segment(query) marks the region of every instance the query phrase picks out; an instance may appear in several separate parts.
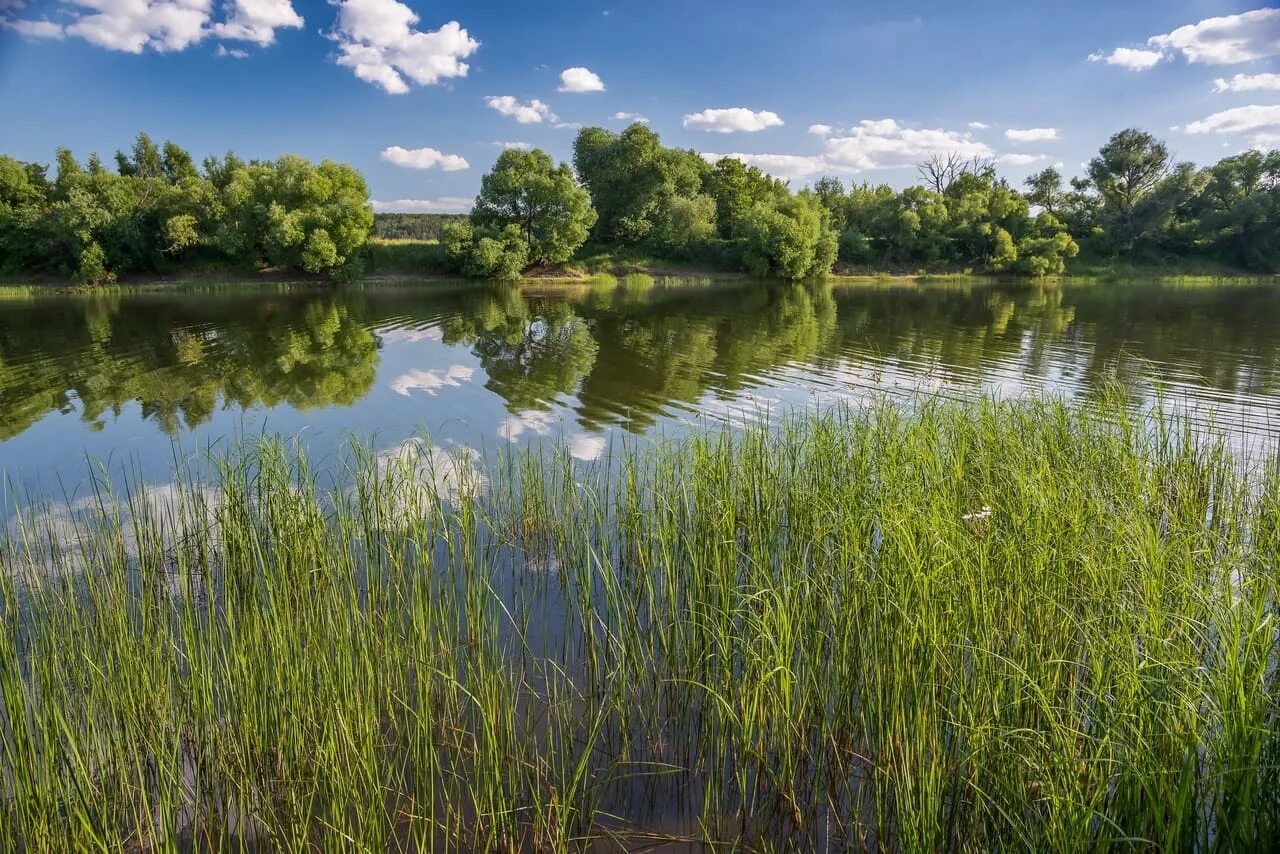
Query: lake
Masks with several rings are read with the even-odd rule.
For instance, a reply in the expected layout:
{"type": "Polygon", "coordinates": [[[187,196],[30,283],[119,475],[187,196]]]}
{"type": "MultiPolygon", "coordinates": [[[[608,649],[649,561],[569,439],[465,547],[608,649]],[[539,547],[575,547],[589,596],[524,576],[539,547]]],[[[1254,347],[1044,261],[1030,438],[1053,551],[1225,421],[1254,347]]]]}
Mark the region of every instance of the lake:
{"type": "Polygon", "coordinates": [[[1161,838],[1171,850],[1262,848],[1280,824],[1275,553],[1280,545],[1280,466],[1274,456],[1251,469],[1218,448],[1153,429],[1152,403],[1222,430],[1234,447],[1275,450],[1280,288],[1260,286],[700,283],[633,278],[598,285],[515,289],[427,282],[413,287],[234,287],[0,299],[0,458],[10,510],[32,491],[43,498],[0,538],[0,744],[11,809],[0,811],[0,840],[72,839],[92,827],[111,849],[161,835],[180,850],[216,850],[299,841],[362,850],[762,850],[941,850],[962,839],[976,849],[1090,850],[1161,838]],[[309,454],[309,470],[273,441],[223,468],[217,485],[185,476],[207,456],[260,435],[284,435],[309,454]],[[835,406],[890,397],[907,407],[939,395],[980,404],[918,408],[835,406]],[[1043,394],[1100,404],[1003,406],[984,400],[1043,394]],[[128,497],[97,504],[103,471],[128,497]],[[776,421],[783,412],[822,408],[830,417],[776,421]],[[500,453],[546,442],[555,454],[500,453]]]}
{"type": "Polygon", "coordinates": [[[1280,394],[1280,288],[1272,285],[1183,286],[1149,283],[1067,285],[905,284],[802,285],[694,282],[634,276],[601,284],[524,288],[455,283],[350,288],[241,286],[74,295],[13,295],[0,301],[0,464],[12,492],[77,493],[93,466],[158,482],[168,479],[176,457],[224,447],[235,438],[273,432],[298,438],[314,459],[326,459],[357,437],[381,452],[424,434],[442,445],[490,453],[503,446],[545,439],[564,443],[578,460],[598,459],[621,436],[678,432],[691,424],[751,421],[782,409],[823,405],[877,394],[1014,395],[1040,391],[1080,398],[1119,389],[1139,404],[1159,395],[1167,404],[1215,421],[1246,441],[1272,440],[1280,394]]]}

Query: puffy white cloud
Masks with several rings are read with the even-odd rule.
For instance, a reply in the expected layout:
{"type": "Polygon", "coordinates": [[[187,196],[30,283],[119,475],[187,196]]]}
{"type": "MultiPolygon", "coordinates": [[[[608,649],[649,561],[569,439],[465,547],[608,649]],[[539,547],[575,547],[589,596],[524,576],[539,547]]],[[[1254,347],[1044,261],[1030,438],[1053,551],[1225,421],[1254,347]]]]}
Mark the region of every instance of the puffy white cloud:
{"type": "Polygon", "coordinates": [[[782,154],[755,154],[739,153],[721,154],[705,152],[701,156],[712,164],[725,157],[739,160],[748,166],[753,166],[774,177],[785,180],[801,180],[821,174],[828,171],[835,171],[821,156],[813,156],[782,154]]]}
{"type": "Polygon", "coordinates": [[[397,377],[390,384],[393,391],[404,396],[409,396],[412,391],[423,391],[432,396],[446,386],[459,387],[464,382],[469,382],[474,374],[474,369],[463,365],[454,365],[444,370],[413,370],[397,377]]]}
{"type": "Polygon", "coordinates": [[[835,130],[834,126],[818,123],[810,125],[807,131],[810,134],[822,137],[830,136],[835,130]]]}
{"type": "Polygon", "coordinates": [[[519,141],[499,141],[492,144],[506,150],[530,151],[534,147],[531,143],[519,141]]]}
{"type": "Polygon", "coordinates": [[[1206,19],[1194,24],[1181,27],[1168,34],[1156,36],[1148,40],[1149,45],[1162,51],[1180,53],[1191,63],[1218,64],[1234,64],[1262,59],[1280,54],[1280,8],[1263,8],[1239,14],[1206,19]]]}
{"type": "Polygon", "coordinates": [[[275,40],[276,29],[301,28],[305,20],[294,10],[291,0],[232,0],[226,21],[213,25],[211,31],[214,36],[230,40],[251,42],[263,46],[271,45],[275,40]]]}
{"type": "Polygon", "coordinates": [[[470,211],[474,203],[474,199],[469,197],[443,197],[436,199],[401,199],[389,201],[371,201],[374,212],[419,213],[465,213],[470,211]]]}
{"type": "Polygon", "coordinates": [[[470,67],[463,61],[478,49],[479,45],[457,21],[450,21],[434,32],[413,29],[420,19],[410,8],[397,0],[340,0],[337,19],[330,37],[339,44],[338,64],[351,69],[358,78],[378,86],[393,95],[409,92],[408,80],[420,85],[432,85],[446,79],[466,76],[470,67]]]}
{"type": "Polygon", "coordinates": [[[229,49],[220,43],[215,50],[215,55],[221,57],[229,57],[239,59],[247,58],[249,55],[248,51],[237,48],[233,48],[229,49]]]}
{"type": "Polygon", "coordinates": [[[469,163],[460,155],[445,154],[436,149],[428,147],[413,149],[406,149],[400,146],[391,146],[381,152],[382,159],[399,167],[417,169],[430,169],[438,167],[445,171],[461,171],[469,168],[469,163]]]}
{"type": "Polygon", "coordinates": [[[557,118],[547,105],[538,99],[533,99],[527,104],[521,102],[513,96],[489,96],[484,100],[487,106],[505,116],[513,118],[518,122],[524,124],[540,123],[545,120],[554,122],[557,118]]]}
{"type": "Polygon", "coordinates": [[[611,118],[616,121],[627,121],[635,123],[647,124],[650,120],[646,117],[640,114],[628,112],[618,111],[611,118]]]}
{"type": "Polygon", "coordinates": [[[990,125],[987,124],[980,121],[973,121],[968,123],[968,127],[975,130],[984,130],[989,129],[990,125]]]}
{"type": "Polygon", "coordinates": [[[1215,81],[1215,92],[1280,91],[1280,74],[1274,73],[1261,73],[1256,75],[1238,74],[1229,79],[1220,78],[1215,81]]]}
{"type": "MultiPolygon", "coordinates": [[[[19,19],[7,20],[0,17],[0,29],[10,29],[25,37],[32,38],[60,39],[65,36],[64,28],[60,24],[44,19],[37,20],[19,19]]],[[[12,8],[20,8],[19,4],[12,8]]],[[[0,9],[5,8],[0,4],[0,9]]]]}
{"type": "Polygon", "coordinates": [[[965,158],[994,156],[995,152],[990,146],[973,138],[971,134],[941,129],[914,129],[901,126],[894,119],[864,120],[845,134],[826,139],[824,157],[827,163],[845,171],[854,171],[911,166],[934,154],[956,154],[965,158]]]}
{"type": "Polygon", "coordinates": [[[558,91],[568,93],[578,93],[601,92],[605,91],[605,85],[599,76],[585,67],[572,67],[561,72],[560,78],[561,82],[558,91]]]}
{"type": "MultiPolygon", "coordinates": [[[[79,0],[71,5],[70,21],[62,31],[67,35],[78,37],[103,48],[137,54],[149,49],[159,51],[179,51],[199,42],[205,37],[212,10],[211,0],[79,0]]],[[[47,37],[58,35],[51,28],[42,26],[26,34],[47,37]]]]}
{"type": "Polygon", "coordinates": [[[1103,62],[1107,64],[1123,67],[1133,71],[1142,71],[1151,69],[1158,64],[1165,58],[1163,52],[1156,50],[1135,49],[1122,47],[1114,50],[1108,54],[1100,52],[1092,54],[1087,58],[1092,62],[1103,62]]]}
{"type": "Polygon", "coordinates": [[[1280,55],[1280,8],[1262,8],[1239,14],[1209,18],[1148,39],[1146,48],[1118,48],[1109,54],[1095,53],[1088,58],[1092,61],[1102,61],[1137,71],[1150,69],[1162,61],[1179,55],[1192,63],[1219,65],[1244,63],[1280,55]]]}
{"type": "Polygon", "coordinates": [[[1004,165],[1021,166],[1031,165],[1049,159],[1045,154],[1036,155],[1017,153],[1009,153],[997,156],[997,162],[1004,165]]]}
{"type": "Polygon", "coordinates": [[[1022,143],[1059,140],[1061,138],[1056,128],[1032,128],[1030,129],[1010,129],[1005,132],[1006,138],[1015,143],[1022,143]]]}
{"type": "Polygon", "coordinates": [[[756,132],[772,127],[782,126],[784,123],[778,115],[769,111],[755,111],[745,108],[738,107],[723,109],[708,109],[701,112],[684,115],[683,124],[685,128],[721,133],[742,132],[756,132]]]}
{"type": "Polygon", "coordinates": [[[1280,128],[1280,105],[1250,105],[1225,110],[1186,125],[1182,130],[1189,134],[1254,134],[1254,144],[1260,147],[1265,147],[1267,142],[1280,128]]]}

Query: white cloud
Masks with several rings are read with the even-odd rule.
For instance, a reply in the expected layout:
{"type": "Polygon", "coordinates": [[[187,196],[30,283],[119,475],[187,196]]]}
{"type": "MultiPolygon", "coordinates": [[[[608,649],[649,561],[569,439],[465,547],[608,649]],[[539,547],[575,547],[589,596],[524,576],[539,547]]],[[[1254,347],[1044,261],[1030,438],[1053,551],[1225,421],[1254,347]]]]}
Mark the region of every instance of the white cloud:
{"type": "Polygon", "coordinates": [[[519,141],[499,141],[492,144],[507,150],[530,151],[534,147],[531,143],[519,141]]]}
{"type": "Polygon", "coordinates": [[[1178,28],[1169,33],[1148,38],[1146,49],[1118,48],[1109,54],[1095,53],[1088,58],[1092,61],[1102,61],[1137,71],[1150,69],[1162,61],[1181,56],[1191,63],[1215,65],[1235,64],[1265,59],[1280,54],[1280,8],[1262,8],[1240,14],[1210,18],[1178,28]]]}
{"type": "Polygon", "coordinates": [[[992,157],[995,153],[990,146],[973,138],[971,134],[941,129],[914,129],[901,126],[893,119],[864,120],[845,134],[826,140],[824,158],[828,164],[845,171],[854,171],[911,166],[934,154],[956,154],[963,158],[992,157]]]}
{"type": "MultiPolygon", "coordinates": [[[[179,51],[199,42],[208,34],[206,28],[211,16],[211,0],[80,0],[72,4],[71,21],[64,29],[65,34],[82,38],[93,44],[107,49],[138,54],[148,49],[158,51],[179,51]]],[[[56,35],[49,27],[41,27],[40,38],[56,35]]]]}
{"type": "Polygon", "coordinates": [[[1019,143],[1060,140],[1059,131],[1055,128],[1032,128],[1030,129],[1010,129],[1005,132],[1006,138],[1013,142],[1019,143]]]}
{"type": "Polygon", "coordinates": [[[813,156],[782,154],[755,154],[739,153],[721,154],[706,152],[701,155],[707,162],[714,163],[725,157],[739,160],[748,166],[753,166],[774,177],[785,180],[800,180],[818,175],[828,171],[833,171],[827,162],[821,156],[813,156]]]}
{"type": "Polygon", "coordinates": [[[1250,105],[1230,109],[1216,113],[1204,119],[1187,124],[1182,130],[1189,134],[1255,134],[1254,143],[1263,147],[1274,133],[1280,130],[1280,105],[1263,106],[1259,105],[1250,105]]]}
{"type": "MultiPolygon", "coordinates": [[[[36,20],[19,19],[7,20],[0,17],[0,29],[10,29],[25,37],[31,38],[60,39],[64,37],[65,33],[61,25],[46,19],[36,20]]],[[[13,8],[20,8],[16,4],[13,8]]],[[[1,4],[0,8],[4,8],[1,4]]]]}
{"type": "Polygon", "coordinates": [[[248,51],[237,48],[228,49],[220,43],[215,50],[215,55],[219,57],[229,57],[239,59],[247,58],[249,55],[248,51]]]}
{"type": "Polygon", "coordinates": [[[1280,54],[1280,8],[1263,8],[1241,14],[1205,19],[1196,24],[1181,27],[1168,34],[1156,36],[1148,40],[1149,45],[1162,51],[1175,51],[1183,55],[1189,62],[1208,64],[1234,64],[1262,59],[1280,54]]]}
{"type": "Polygon", "coordinates": [[[1133,71],[1142,71],[1151,69],[1165,59],[1164,54],[1160,51],[1126,48],[1118,48],[1107,54],[1100,52],[1092,54],[1087,58],[1092,62],[1103,62],[1107,64],[1123,67],[1133,71]]]}
{"type": "Polygon", "coordinates": [[[471,38],[458,22],[452,21],[433,31],[420,31],[412,28],[421,19],[410,8],[397,0],[340,0],[338,16],[331,37],[339,46],[338,64],[350,68],[358,78],[378,86],[393,95],[409,92],[408,80],[420,85],[433,85],[444,79],[466,76],[470,67],[463,61],[479,48],[479,42],[471,38]]]}
{"type": "Polygon", "coordinates": [[[465,213],[470,211],[474,203],[474,199],[469,197],[443,197],[436,199],[403,199],[388,201],[379,201],[375,200],[371,202],[374,211],[381,213],[415,213],[465,213]]]}
{"type": "Polygon", "coordinates": [[[399,167],[417,169],[430,169],[438,167],[445,171],[461,171],[469,168],[468,162],[460,155],[445,154],[436,149],[428,147],[408,149],[398,146],[391,146],[381,152],[382,159],[399,167]]]}
{"type": "Polygon", "coordinates": [[[629,121],[635,123],[647,124],[651,120],[640,114],[620,111],[611,116],[614,121],[629,121]]]}
{"type": "Polygon", "coordinates": [[[210,32],[217,37],[232,40],[252,42],[261,46],[274,44],[276,29],[301,28],[305,20],[294,10],[291,0],[231,0],[228,19],[213,26],[210,32]]]}
{"type": "Polygon", "coordinates": [[[524,124],[540,123],[545,120],[555,122],[557,118],[547,105],[538,99],[533,99],[527,104],[522,103],[514,97],[508,96],[489,96],[484,100],[487,106],[505,116],[513,118],[518,122],[524,124]]]}
{"type": "Polygon", "coordinates": [[[575,130],[580,129],[584,126],[579,122],[559,122],[554,125],[554,129],[566,129],[575,130]]]}
{"type": "Polygon", "coordinates": [[[683,126],[687,129],[693,129],[719,133],[744,132],[756,132],[772,127],[782,126],[784,123],[778,115],[769,111],[755,111],[745,108],[738,107],[723,109],[708,109],[701,112],[684,115],[683,126]]]}
{"type": "Polygon", "coordinates": [[[439,390],[447,386],[460,387],[463,382],[469,382],[474,374],[474,369],[463,365],[454,365],[444,370],[413,370],[399,376],[392,381],[390,385],[393,391],[403,396],[409,396],[412,391],[423,391],[432,396],[436,395],[439,390]]]}
{"type": "Polygon", "coordinates": [[[990,125],[987,124],[980,121],[973,121],[968,123],[968,127],[975,130],[984,130],[989,129],[990,125]]]}
{"type": "Polygon", "coordinates": [[[584,67],[572,67],[561,72],[560,78],[561,82],[558,91],[568,93],[578,93],[601,92],[605,91],[605,85],[598,75],[584,67]]]}
{"type": "Polygon", "coordinates": [[[997,162],[1004,165],[1021,166],[1031,165],[1049,159],[1045,154],[1036,155],[1017,153],[1002,154],[997,158],[997,162]]]}
{"type": "Polygon", "coordinates": [[[1274,73],[1261,73],[1256,75],[1238,74],[1229,79],[1220,78],[1215,81],[1215,92],[1280,91],[1280,74],[1274,73]]]}
{"type": "Polygon", "coordinates": [[[836,130],[833,126],[825,124],[811,124],[808,129],[808,133],[814,135],[822,137],[830,136],[836,130]]]}

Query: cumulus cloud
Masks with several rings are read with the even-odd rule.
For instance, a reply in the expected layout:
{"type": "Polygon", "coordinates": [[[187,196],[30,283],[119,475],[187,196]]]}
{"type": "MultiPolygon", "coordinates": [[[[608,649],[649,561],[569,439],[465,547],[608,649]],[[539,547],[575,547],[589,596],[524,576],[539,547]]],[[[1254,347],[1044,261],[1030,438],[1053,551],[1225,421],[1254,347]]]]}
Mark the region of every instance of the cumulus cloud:
{"type": "Polygon", "coordinates": [[[1262,8],[1239,14],[1209,18],[1148,39],[1144,49],[1119,48],[1109,54],[1097,53],[1088,57],[1093,61],[1101,61],[1135,70],[1146,70],[1165,60],[1180,56],[1192,63],[1215,65],[1238,64],[1280,55],[1280,8],[1262,8]]]}
{"type": "Polygon", "coordinates": [[[1274,73],[1262,73],[1254,75],[1238,74],[1229,79],[1219,78],[1215,81],[1215,91],[1220,92],[1280,91],[1280,74],[1274,73]]]}
{"type": "Polygon", "coordinates": [[[545,120],[555,122],[557,118],[547,105],[538,99],[534,99],[526,104],[521,102],[513,96],[489,96],[484,100],[487,106],[505,116],[513,118],[518,122],[524,124],[540,123],[545,120]]]}
{"type": "Polygon", "coordinates": [[[248,51],[237,48],[228,48],[220,43],[215,50],[215,55],[221,57],[229,57],[239,59],[247,58],[249,55],[248,51]]]}
{"type": "Polygon", "coordinates": [[[650,120],[642,114],[620,111],[611,116],[614,121],[627,121],[635,123],[647,124],[650,120]]]}
{"type": "MultiPolygon", "coordinates": [[[[80,0],[70,5],[70,21],[60,33],[45,22],[34,22],[38,26],[25,34],[40,37],[57,37],[61,34],[82,38],[90,43],[107,49],[137,54],[149,49],[157,51],[181,51],[201,41],[208,33],[206,28],[212,13],[211,0],[80,0]]],[[[14,20],[9,26],[20,27],[23,22],[14,20]]]]}
{"type": "Polygon", "coordinates": [[[1118,66],[1134,71],[1141,71],[1148,70],[1154,67],[1164,59],[1164,55],[1161,51],[1140,49],[1118,48],[1109,53],[1097,52],[1087,58],[1092,62],[1105,62],[1106,64],[1118,66]]]}
{"type": "Polygon", "coordinates": [[[749,166],[753,166],[774,177],[785,180],[801,180],[815,176],[827,171],[834,171],[823,157],[785,154],[757,154],[737,153],[723,154],[704,152],[701,156],[709,162],[714,163],[726,157],[738,160],[749,166]]]}
{"type": "Polygon", "coordinates": [[[499,141],[492,144],[506,150],[530,151],[534,147],[531,143],[519,141],[499,141]]]}
{"type": "Polygon", "coordinates": [[[1026,166],[1047,160],[1048,156],[1041,154],[1037,155],[1017,153],[1009,153],[1001,155],[997,158],[997,162],[1004,165],[1021,166],[1026,166]]]}
{"type": "Polygon", "coordinates": [[[1254,134],[1253,143],[1259,147],[1266,147],[1268,141],[1273,140],[1280,129],[1280,105],[1263,106],[1259,105],[1250,105],[1230,109],[1216,113],[1204,119],[1190,123],[1181,129],[1188,134],[1254,134]]]}
{"type": "Polygon", "coordinates": [[[688,114],[683,117],[683,126],[687,129],[693,129],[719,133],[744,132],[755,132],[783,125],[782,119],[775,113],[768,111],[753,111],[747,108],[737,107],[722,109],[708,109],[698,113],[688,114]]]}
{"type": "Polygon", "coordinates": [[[830,136],[836,130],[833,126],[819,123],[810,125],[808,129],[808,133],[814,135],[822,137],[830,136]]]}
{"type": "Polygon", "coordinates": [[[980,121],[973,121],[968,123],[968,127],[975,130],[984,130],[989,129],[990,125],[987,124],[980,121]]]}
{"type": "Polygon", "coordinates": [[[274,43],[276,29],[301,28],[305,20],[294,10],[291,0],[231,0],[227,20],[212,26],[211,31],[214,36],[230,40],[251,42],[264,47],[274,43]]]}
{"type": "Polygon", "coordinates": [[[1014,143],[1021,143],[1059,140],[1061,138],[1056,128],[1031,128],[1029,129],[1010,129],[1005,132],[1005,137],[1014,143]]]}
{"type": "MultiPolygon", "coordinates": [[[[60,39],[65,36],[64,28],[60,24],[44,19],[21,19],[7,20],[0,17],[0,29],[10,29],[27,38],[60,39]]],[[[1,4],[0,9],[5,8],[1,4]]],[[[15,4],[14,8],[19,8],[15,4]]]]}
{"type": "Polygon", "coordinates": [[[413,149],[406,149],[400,146],[391,146],[381,152],[382,159],[399,167],[417,169],[430,169],[438,167],[444,171],[461,171],[469,168],[468,162],[460,155],[445,154],[436,149],[428,147],[413,149]]]}
{"type": "Polygon", "coordinates": [[[395,0],[341,0],[337,19],[330,37],[339,44],[338,64],[351,69],[358,78],[380,87],[390,94],[403,94],[409,91],[409,81],[421,85],[432,85],[446,79],[466,76],[470,67],[464,60],[478,49],[479,45],[458,22],[452,20],[433,32],[413,29],[420,19],[408,6],[395,0]]]}
{"type": "Polygon", "coordinates": [[[995,153],[990,146],[973,138],[971,134],[941,129],[916,129],[903,127],[893,119],[864,120],[845,134],[827,139],[824,148],[824,157],[827,163],[847,171],[858,171],[906,166],[912,166],[934,154],[956,154],[964,158],[992,157],[995,153]]]}
{"type": "Polygon", "coordinates": [[[1196,24],[1181,27],[1168,34],[1155,36],[1148,40],[1149,45],[1163,51],[1181,53],[1189,62],[1208,64],[1235,64],[1263,59],[1280,54],[1280,8],[1263,8],[1241,14],[1205,19],[1196,24]]]}
{"type": "Polygon", "coordinates": [[[415,370],[404,373],[393,380],[390,385],[393,391],[407,397],[414,391],[423,391],[432,396],[436,395],[439,390],[447,386],[458,387],[464,382],[469,382],[474,374],[474,369],[463,365],[454,365],[442,370],[415,370]]]}
{"type": "Polygon", "coordinates": [[[382,213],[468,213],[474,205],[474,199],[469,197],[442,197],[435,199],[403,199],[387,201],[379,201],[375,200],[371,202],[374,211],[382,213]]]}
{"type": "Polygon", "coordinates": [[[572,67],[561,72],[560,78],[561,82],[558,91],[566,93],[580,93],[601,92],[605,91],[605,85],[599,76],[585,67],[572,67]]]}

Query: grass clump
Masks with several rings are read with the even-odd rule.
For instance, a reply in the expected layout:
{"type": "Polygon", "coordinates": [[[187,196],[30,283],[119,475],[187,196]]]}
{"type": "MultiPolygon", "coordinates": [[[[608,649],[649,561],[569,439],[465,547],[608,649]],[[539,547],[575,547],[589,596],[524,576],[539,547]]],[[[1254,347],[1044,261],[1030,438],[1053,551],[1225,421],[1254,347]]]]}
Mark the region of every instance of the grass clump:
{"type": "Polygon", "coordinates": [[[73,512],[28,512],[2,549],[5,632],[0,642],[2,838],[24,850],[276,847],[354,850],[575,850],[594,842],[635,848],[678,839],[764,849],[1087,850],[1115,848],[1265,850],[1280,841],[1280,751],[1276,553],[1280,540],[1280,463],[1274,458],[1245,467],[1217,441],[1193,438],[1186,425],[1136,416],[1118,407],[986,402],[834,410],[760,427],[615,448],[606,461],[584,467],[553,446],[490,461],[412,441],[394,454],[359,453],[339,478],[319,477],[300,456],[270,441],[221,460],[216,481],[96,497],[73,512]]]}

